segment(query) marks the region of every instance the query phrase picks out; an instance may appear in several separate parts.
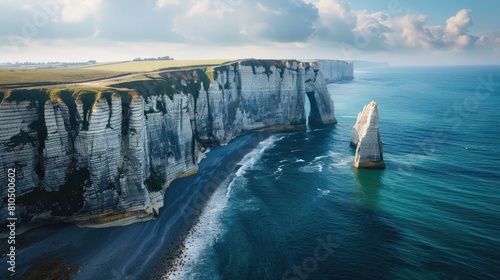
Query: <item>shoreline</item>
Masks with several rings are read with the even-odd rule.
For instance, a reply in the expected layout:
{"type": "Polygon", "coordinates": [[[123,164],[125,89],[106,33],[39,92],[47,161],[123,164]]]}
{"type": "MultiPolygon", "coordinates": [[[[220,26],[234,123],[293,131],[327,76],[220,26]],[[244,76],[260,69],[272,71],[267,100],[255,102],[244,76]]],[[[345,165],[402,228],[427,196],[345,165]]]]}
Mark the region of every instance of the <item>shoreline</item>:
{"type": "MultiPolygon", "coordinates": [[[[161,210],[161,214],[152,220],[123,226],[116,226],[100,228],[79,227],[75,225],[67,224],[52,225],[33,229],[26,232],[18,237],[22,244],[17,252],[16,277],[21,277],[24,273],[31,272],[43,261],[49,259],[61,259],[72,265],[78,265],[79,269],[74,279],[96,279],[97,274],[104,279],[149,276],[153,278],[163,273],[167,266],[172,264],[168,259],[168,255],[183,248],[178,246],[184,243],[185,238],[198,219],[215,188],[235,172],[236,164],[262,141],[270,136],[271,132],[247,133],[238,137],[225,146],[212,148],[205,159],[200,163],[200,169],[198,173],[191,176],[178,179],[172,182],[165,194],[165,205],[161,210]]],[[[0,275],[6,276],[6,271],[2,271],[0,275]]],[[[1,239],[2,245],[6,244],[5,239],[1,239]]],[[[6,256],[2,256],[1,261],[6,261],[6,256]]]]}

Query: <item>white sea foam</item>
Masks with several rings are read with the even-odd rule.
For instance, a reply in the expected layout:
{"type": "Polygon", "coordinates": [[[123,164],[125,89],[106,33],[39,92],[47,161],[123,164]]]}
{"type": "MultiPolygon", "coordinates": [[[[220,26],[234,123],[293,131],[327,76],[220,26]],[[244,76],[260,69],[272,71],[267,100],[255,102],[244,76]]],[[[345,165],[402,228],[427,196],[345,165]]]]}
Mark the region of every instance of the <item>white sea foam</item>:
{"type": "Polygon", "coordinates": [[[324,196],[328,195],[330,192],[330,190],[325,190],[318,188],[317,189],[320,193],[321,198],[323,196],[324,196]]]}
{"type": "MultiPolygon", "coordinates": [[[[227,205],[227,198],[225,197],[223,188],[219,188],[215,192],[201,215],[199,221],[192,229],[186,238],[183,253],[180,257],[183,263],[182,266],[180,260],[176,260],[177,265],[176,269],[163,276],[162,279],[168,280],[187,279],[200,279],[194,272],[196,266],[204,263],[204,260],[202,256],[209,254],[210,249],[215,243],[220,238],[224,235],[224,230],[221,224],[221,220],[220,218],[227,205]]],[[[215,268],[212,271],[211,279],[220,279],[215,268]]]]}
{"type": "Polygon", "coordinates": [[[330,151],[329,153],[329,157],[331,157],[333,162],[334,163],[329,164],[330,167],[332,167],[336,168],[346,166],[354,162],[353,156],[349,155],[347,155],[347,156],[343,154],[338,152],[334,152],[330,151]]]}
{"type": "Polygon", "coordinates": [[[256,162],[260,159],[265,151],[273,146],[274,146],[275,142],[282,139],[283,137],[279,139],[275,136],[272,136],[259,143],[257,147],[249,153],[243,157],[238,164],[241,167],[235,172],[236,177],[230,183],[227,190],[226,197],[229,197],[232,189],[235,183],[242,178],[246,171],[254,166],[256,162]]]}
{"type": "Polygon", "coordinates": [[[342,153],[338,152],[329,151],[328,155],[333,158],[336,158],[342,155],[342,153]]]}
{"type": "Polygon", "coordinates": [[[349,161],[347,160],[341,160],[340,162],[332,163],[328,166],[333,167],[341,167],[349,165],[349,161]]]}
{"type": "MultiPolygon", "coordinates": [[[[183,251],[182,260],[182,266],[179,261],[175,261],[180,265],[176,269],[163,276],[162,279],[168,280],[189,279],[201,279],[202,275],[196,275],[197,266],[207,264],[211,279],[220,279],[215,266],[206,263],[204,256],[209,256],[213,245],[225,234],[222,217],[228,204],[228,200],[230,199],[231,189],[236,185],[244,184],[244,175],[247,170],[252,168],[266,150],[273,146],[278,138],[273,136],[259,143],[257,147],[245,156],[237,165],[241,165],[230,182],[227,180],[222,184],[228,186],[227,189],[223,187],[218,188],[208,202],[200,217],[198,222],[191,230],[186,238],[185,243],[186,247],[183,251]]],[[[253,211],[258,210],[256,204],[248,200],[246,211],[253,211]]]]}
{"type": "Polygon", "coordinates": [[[312,161],[311,163],[305,166],[299,168],[299,170],[303,172],[308,173],[322,172],[323,170],[323,165],[318,163],[315,164],[314,165],[312,161]]]}
{"type": "Polygon", "coordinates": [[[315,157],[315,158],[312,162],[318,161],[325,158],[328,158],[328,156],[317,156],[319,157],[315,157]]]}
{"type": "MultiPolygon", "coordinates": [[[[321,156],[318,156],[313,159],[310,163],[303,167],[299,168],[300,171],[308,173],[321,172],[323,171],[323,164],[322,160],[329,157],[329,155],[325,155],[321,156]]],[[[295,162],[305,162],[304,160],[300,159],[299,159],[295,162]]]]}
{"type": "Polygon", "coordinates": [[[276,180],[280,178],[283,173],[283,169],[284,165],[279,165],[276,171],[273,172],[273,175],[275,175],[275,178],[276,180]]]}

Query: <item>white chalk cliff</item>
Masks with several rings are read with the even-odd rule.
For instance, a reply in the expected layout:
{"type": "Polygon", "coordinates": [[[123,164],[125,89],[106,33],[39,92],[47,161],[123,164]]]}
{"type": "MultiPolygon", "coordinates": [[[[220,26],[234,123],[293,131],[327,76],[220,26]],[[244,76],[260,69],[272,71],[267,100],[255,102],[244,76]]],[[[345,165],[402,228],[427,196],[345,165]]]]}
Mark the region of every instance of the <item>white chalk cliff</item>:
{"type": "Polygon", "coordinates": [[[313,62],[312,61],[313,66],[320,71],[323,75],[327,83],[333,83],[344,80],[348,80],[353,79],[353,61],[329,60],[318,60],[313,62]]]}
{"type": "MultiPolygon", "coordinates": [[[[174,179],[195,173],[207,146],[225,144],[239,135],[256,130],[269,130],[276,131],[305,129],[306,120],[304,104],[306,93],[310,100],[312,113],[308,120],[313,124],[335,123],[333,102],[328,92],[323,74],[315,65],[294,60],[244,60],[215,67],[159,71],[156,75],[113,81],[101,88],[80,86],[65,88],[49,88],[0,90],[0,173],[6,174],[9,168],[16,168],[16,209],[21,224],[38,223],[72,222],[84,225],[98,225],[119,222],[123,224],[151,218],[163,205],[165,190],[174,179]]],[[[7,176],[0,177],[0,219],[7,222],[7,176]]]]}
{"type": "Polygon", "coordinates": [[[350,145],[356,148],[356,152],[354,160],[354,164],[356,168],[373,168],[378,169],[385,168],[385,164],[383,158],[383,147],[380,135],[379,124],[379,118],[378,107],[376,103],[373,101],[364,107],[363,111],[358,114],[358,117],[352,131],[350,145]]]}

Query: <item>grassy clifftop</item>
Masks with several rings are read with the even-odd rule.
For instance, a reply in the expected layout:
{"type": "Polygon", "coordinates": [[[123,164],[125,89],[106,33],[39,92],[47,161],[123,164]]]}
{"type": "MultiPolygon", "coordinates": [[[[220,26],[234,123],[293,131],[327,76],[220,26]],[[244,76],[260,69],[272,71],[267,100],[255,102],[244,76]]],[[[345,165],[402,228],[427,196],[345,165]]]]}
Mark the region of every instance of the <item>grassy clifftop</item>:
{"type": "Polygon", "coordinates": [[[113,63],[74,68],[58,69],[0,69],[0,88],[10,88],[36,86],[45,86],[86,82],[112,78],[141,73],[145,73],[170,69],[180,69],[190,67],[207,67],[220,65],[228,60],[171,60],[169,61],[152,61],[130,62],[113,63]]]}
{"type": "Polygon", "coordinates": [[[120,94],[124,99],[132,91],[138,92],[145,97],[151,95],[166,94],[172,98],[174,94],[182,92],[194,94],[195,99],[202,88],[206,91],[212,82],[217,78],[218,74],[237,67],[237,65],[252,67],[253,73],[256,74],[256,67],[263,67],[267,76],[273,74],[271,67],[276,67],[276,71],[282,76],[285,68],[297,61],[293,60],[264,60],[248,59],[238,61],[210,60],[170,61],[148,61],[116,63],[68,69],[20,69],[12,70],[0,69],[0,103],[7,101],[42,100],[57,100],[61,94],[74,100],[80,99],[84,102],[91,99],[93,103],[100,98],[101,92],[112,91],[120,94]],[[93,95],[95,98],[86,98],[93,95]]]}

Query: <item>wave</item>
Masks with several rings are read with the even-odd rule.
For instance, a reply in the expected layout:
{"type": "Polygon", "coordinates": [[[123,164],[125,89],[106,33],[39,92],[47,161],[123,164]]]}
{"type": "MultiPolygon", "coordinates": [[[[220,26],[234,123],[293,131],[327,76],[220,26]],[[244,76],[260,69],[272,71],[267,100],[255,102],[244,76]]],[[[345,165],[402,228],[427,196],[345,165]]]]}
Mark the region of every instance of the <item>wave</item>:
{"type": "Polygon", "coordinates": [[[275,180],[276,180],[280,179],[281,175],[282,177],[284,165],[279,165],[276,171],[273,172],[273,175],[275,175],[275,180]]]}
{"type": "MultiPolygon", "coordinates": [[[[221,216],[227,206],[228,200],[225,196],[223,188],[217,189],[202,213],[198,222],[189,232],[185,240],[183,250],[174,262],[177,266],[162,277],[162,280],[193,279],[197,279],[199,275],[196,275],[194,267],[204,262],[202,256],[209,254],[209,250],[217,241],[219,237],[223,236],[225,231],[221,225],[221,216]]],[[[212,279],[218,279],[216,271],[213,271],[212,279]]]]}
{"type": "Polygon", "coordinates": [[[305,173],[309,173],[322,172],[323,170],[323,165],[321,164],[313,164],[311,163],[307,165],[299,168],[299,171],[301,171],[305,173]]]}
{"type": "Polygon", "coordinates": [[[340,159],[336,159],[335,162],[332,163],[328,166],[335,167],[341,167],[346,166],[353,163],[354,161],[354,160],[352,156],[348,156],[340,159]]]}
{"type": "Polygon", "coordinates": [[[257,161],[259,161],[265,151],[273,146],[278,141],[283,139],[285,137],[277,138],[276,136],[272,136],[259,143],[259,144],[256,148],[246,155],[236,164],[240,166],[236,172],[234,178],[229,185],[227,190],[226,197],[229,197],[231,192],[232,188],[236,182],[242,178],[246,171],[254,166],[257,161]]]}
{"type": "Polygon", "coordinates": [[[317,189],[320,193],[320,197],[326,196],[326,195],[330,194],[330,190],[325,190],[318,188],[317,189]]]}
{"type": "MultiPolygon", "coordinates": [[[[227,185],[227,189],[220,187],[218,188],[208,202],[197,223],[189,232],[184,243],[185,245],[181,255],[174,263],[179,264],[175,270],[169,272],[162,277],[163,280],[192,279],[197,279],[202,276],[196,273],[198,265],[207,265],[204,261],[206,256],[210,256],[212,247],[225,233],[222,216],[228,206],[231,190],[235,184],[238,184],[243,181],[245,172],[253,167],[260,159],[266,150],[274,146],[275,143],[284,137],[279,138],[275,136],[271,136],[265,140],[260,142],[256,148],[242,158],[238,164],[240,167],[236,172],[234,177],[229,183],[229,179],[222,184],[227,185]]],[[[252,201],[247,201],[247,211],[259,210],[252,201]]],[[[220,279],[215,268],[207,264],[214,269],[210,273],[211,279],[220,279]]]]}
{"type": "Polygon", "coordinates": [[[318,161],[325,158],[328,158],[328,156],[317,156],[317,158],[316,156],[312,162],[318,161]]]}

